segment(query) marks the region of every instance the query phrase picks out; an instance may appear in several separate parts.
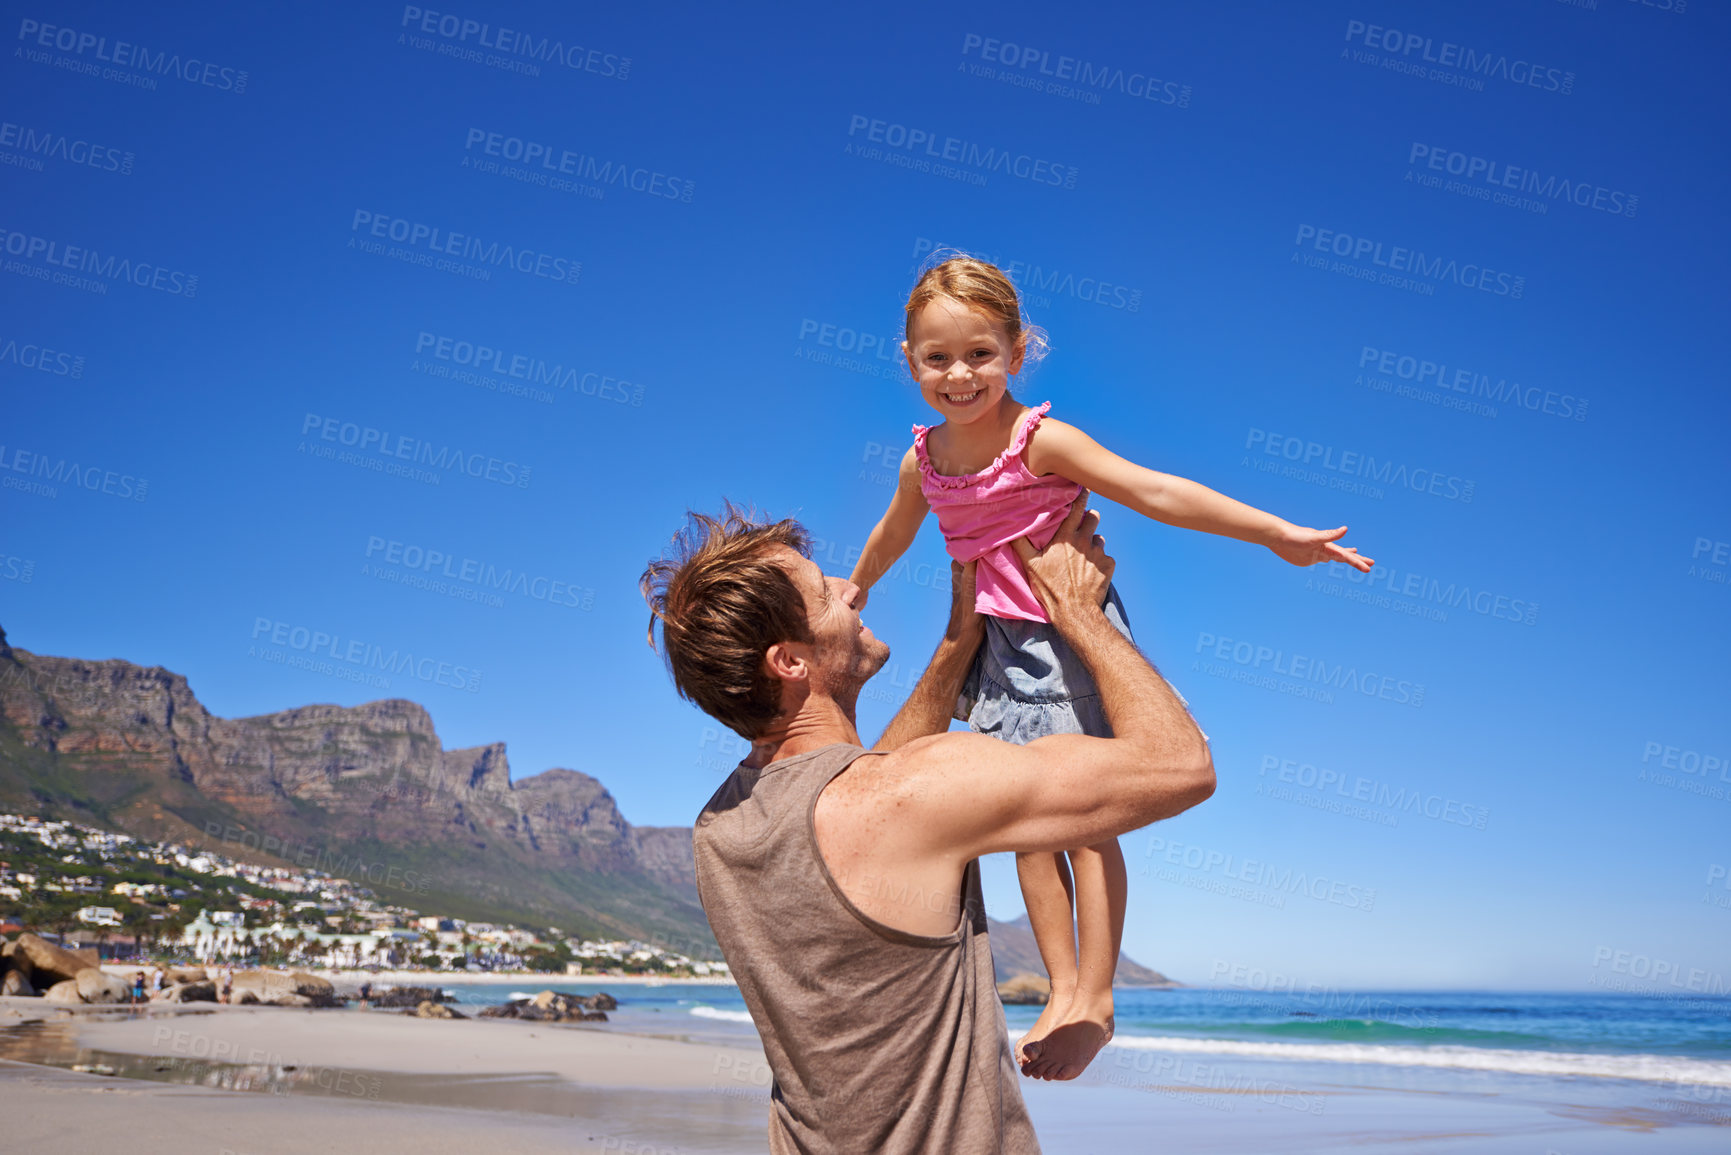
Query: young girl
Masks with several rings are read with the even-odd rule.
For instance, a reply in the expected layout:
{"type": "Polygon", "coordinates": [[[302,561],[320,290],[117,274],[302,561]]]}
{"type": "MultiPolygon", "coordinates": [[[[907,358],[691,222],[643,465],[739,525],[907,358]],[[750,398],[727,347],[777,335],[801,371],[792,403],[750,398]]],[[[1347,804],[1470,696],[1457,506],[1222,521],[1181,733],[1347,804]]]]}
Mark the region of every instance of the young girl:
{"type": "MultiPolygon", "coordinates": [[[[1348,527],[1326,530],[1299,527],[1188,480],[1143,468],[1104,449],[1078,428],[1047,417],[1050,401],[1032,409],[1009,395],[1009,379],[1045,351],[1044,333],[1024,325],[1015,288],[997,267],[978,259],[958,255],[925,271],[908,297],[903,350],[925,401],[945,419],[934,427],[914,425],[914,443],[901,462],[897,489],[851,577],[864,600],[870,588],[911,545],[928,510],[935,511],[950,554],[960,562],[976,561],[976,608],[986,616],[986,635],[954,713],[976,730],[1021,745],[1053,732],[1111,736],[1094,681],[1045,616],[1010,544],[1021,535],[1044,549],[1083,487],[1161,522],[1259,543],[1295,566],[1339,560],[1366,572],[1374,562],[1337,543],[1348,527]]],[[[1051,983],[1050,1001],[1015,1050],[1024,1074],[1045,1079],[1074,1079],[1113,1034],[1112,985],[1125,915],[1126,869],[1116,839],[1063,854],[1018,854],[1017,867],[1028,916],[1051,983]]],[[[1102,608],[1115,628],[1132,637],[1115,586],[1102,608]]]]}

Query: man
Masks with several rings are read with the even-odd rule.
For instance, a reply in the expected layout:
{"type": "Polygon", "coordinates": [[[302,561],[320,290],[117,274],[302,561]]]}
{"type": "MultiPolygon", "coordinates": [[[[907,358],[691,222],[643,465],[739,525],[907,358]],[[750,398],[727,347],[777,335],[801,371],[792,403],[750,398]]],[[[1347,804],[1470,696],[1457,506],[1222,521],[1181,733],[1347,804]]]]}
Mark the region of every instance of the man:
{"type": "Polygon", "coordinates": [[[1216,782],[1206,741],[1164,678],[1108,623],[1101,609],[1113,568],[1083,494],[1045,551],[1015,543],[1043,608],[1095,677],[1115,738],[1054,735],[1017,747],[980,734],[946,732],[956,696],[985,630],[974,605],[972,567],[953,567],[955,593],[946,634],[906,703],[871,751],[862,749],[854,722],[858,693],[890,653],[859,619],[854,585],[819,571],[797,522],[757,523],[730,506],[722,520],[694,514],[668,557],[651,564],[642,580],[678,691],[753,743],[751,753],[712,797],[693,828],[698,889],[709,920],[761,1036],[773,1075],[769,1136],[772,1153],[1028,1153],[1040,1150],[1020,1094],[988,947],[977,857],[999,851],[1058,851],[1119,836],[1209,798],[1216,782]]]}

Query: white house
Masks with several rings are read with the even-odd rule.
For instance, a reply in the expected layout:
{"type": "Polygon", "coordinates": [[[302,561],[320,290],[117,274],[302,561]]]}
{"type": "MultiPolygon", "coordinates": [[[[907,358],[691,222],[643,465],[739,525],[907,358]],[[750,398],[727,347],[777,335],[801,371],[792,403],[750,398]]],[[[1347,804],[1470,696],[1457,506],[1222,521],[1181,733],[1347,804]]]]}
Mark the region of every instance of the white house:
{"type": "Polygon", "coordinates": [[[121,917],[117,911],[109,907],[86,906],[76,911],[76,916],[79,921],[88,925],[115,927],[122,925],[121,917]]]}

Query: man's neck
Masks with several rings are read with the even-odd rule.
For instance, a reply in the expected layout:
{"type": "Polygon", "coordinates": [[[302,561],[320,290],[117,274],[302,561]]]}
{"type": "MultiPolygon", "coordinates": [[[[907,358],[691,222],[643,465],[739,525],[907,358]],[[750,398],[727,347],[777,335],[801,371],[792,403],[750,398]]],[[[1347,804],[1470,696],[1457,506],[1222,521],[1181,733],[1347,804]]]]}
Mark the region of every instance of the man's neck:
{"type": "Polygon", "coordinates": [[[840,743],[861,745],[855,723],[853,703],[842,704],[826,696],[814,694],[808,696],[791,718],[777,724],[753,742],[751,755],[744,761],[747,766],[762,768],[779,761],[798,756],[828,745],[840,743]]]}

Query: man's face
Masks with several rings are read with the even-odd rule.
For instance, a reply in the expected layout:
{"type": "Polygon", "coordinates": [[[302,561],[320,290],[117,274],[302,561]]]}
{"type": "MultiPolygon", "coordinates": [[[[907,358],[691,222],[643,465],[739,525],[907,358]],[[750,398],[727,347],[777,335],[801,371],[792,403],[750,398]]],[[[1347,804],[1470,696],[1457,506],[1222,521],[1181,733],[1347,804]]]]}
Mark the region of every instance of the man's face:
{"type": "Polygon", "coordinates": [[[856,691],[887,662],[891,649],[865,626],[856,607],[860,592],[857,586],[843,578],[824,575],[816,563],[783,546],[777,558],[804,596],[809,630],[813,636],[812,654],[813,676],[817,686],[833,697],[856,691]]]}

